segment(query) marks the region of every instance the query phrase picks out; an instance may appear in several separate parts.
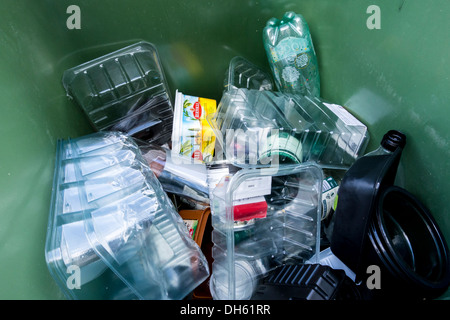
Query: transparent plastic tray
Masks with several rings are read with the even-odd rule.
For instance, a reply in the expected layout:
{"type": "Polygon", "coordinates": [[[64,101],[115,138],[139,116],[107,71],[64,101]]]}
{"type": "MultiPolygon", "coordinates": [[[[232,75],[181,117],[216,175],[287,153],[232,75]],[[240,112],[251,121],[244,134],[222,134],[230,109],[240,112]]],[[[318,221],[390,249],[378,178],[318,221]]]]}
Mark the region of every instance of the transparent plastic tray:
{"type": "Polygon", "coordinates": [[[250,299],[259,280],[271,270],[282,264],[312,262],[319,254],[320,242],[321,193],[323,174],[321,169],[316,164],[282,165],[277,168],[265,168],[257,167],[240,169],[237,173],[225,175],[210,194],[213,231],[213,257],[212,274],[210,280],[210,289],[214,299],[229,299],[233,300],[250,299]],[[267,205],[265,215],[255,218],[237,219],[237,206],[236,197],[243,194],[250,194],[249,191],[258,179],[264,181],[265,187],[269,186],[269,191],[264,196],[264,200],[267,205]]]}
{"type": "Polygon", "coordinates": [[[228,90],[236,88],[242,88],[260,90],[273,90],[275,87],[272,78],[269,73],[266,72],[259,67],[254,64],[246,59],[240,56],[235,56],[230,62],[229,67],[226,72],[226,77],[224,83],[225,90],[228,90]]]}
{"type": "Polygon", "coordinates": [[[327,103],[320,99],[306,96],[288,94],[264,90],[232,89],[223,94],[216,113],[210,115],[208,121],[213,129],[225,159],[239,165],[260,165],[290,163],[301,163],[309,161],[313,161],[323,168],[344,169],[349,168],[359,156],[363,154],[369,139],[367,127],[341,106],[327,103]]]}
{"type": "Polygon", "coordinates": [[[155,46],[147,42],[139,42],[132,45],[80,65],[65,71],[62,81],[68,96],[74,99],[81,107],[86,114],[92,125],[97,131],[120,131],[147,141],[163,144],[170,140],[173,121],[173,107],[164,72],[155,46]]]}
{"type": "Polygon", "coordinates": [[[45,256],[50,273],[68,298],[77,299],[182,299],[206,279],[209,274],[208,262],[198,246],[190,237],[184,223],[157,179],[143,160],[138,148],[132,139],[119,132],[93,133],[81,138],[58,141],[51,208],[48,225],[45,256]]]}

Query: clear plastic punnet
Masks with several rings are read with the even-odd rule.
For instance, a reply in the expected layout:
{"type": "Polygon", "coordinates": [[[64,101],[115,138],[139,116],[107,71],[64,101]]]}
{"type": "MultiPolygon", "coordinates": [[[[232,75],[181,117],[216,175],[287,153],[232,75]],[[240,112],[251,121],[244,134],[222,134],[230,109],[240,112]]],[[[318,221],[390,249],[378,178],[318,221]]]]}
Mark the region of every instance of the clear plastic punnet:
{"type": "Polygon", "coordinates": [[[151,170],[143,159],[133,139],[118,132],[99,132],[75,139],[58,140],[51,208],[48,225],[45,256],[50,273],[69,299],[182,299],[206,279],[209,275],[209,268],[205,257],[198,246],[190,237],[183,221],[151,170]]]}
{"type": "Polygon", "coordinates": [[[346,169],[350,167],[358,157],[363,154],[369,139],[367,127],[341,106],[328,103],[319,98],[264,90],[233,89],[224,92],[216,113],[210,115],[208,119],[216,137],[216,144],[217,156],[222,156],[227,160],[239,165],[261,165],[291,163],[300,163],[313,161],[323,168],[346,169]]]}
{"type": "Polygon", "coordinates": [[[258,283],[267,273],[280,265],[302,263],[312,263],[319,253],[320,244],[321,193],[323,174],[321,168],[313,163],[282,165],[278,167],[260,167],[244,168],[233,174],[226,174],[211,192],[211,205],[213,232],[213,261],[210,285],[212,297],[218,300],[243,300],[251,298],[258,283]]]}
{"type": "Polygon", "coordinates": [[[262,69],[246,59],[240,56],[235,56],[230,62],[229,67],[226,72],[226,77],[224,83],[225,90],[229,90],[235,88],[241,88],[261,90],[274,90],[275,88],[271,75],[263,70],[262,69]]]}
{"type": "Polygon", "coordinates": [[[162,144],[170,140],[173,121],[173,108],[170,93],[161,63],[156,49],[153,44],[142,41],[80,65],[65,71],[62,81],[68,96],[74,99],[81,107],[86,114],[92,125],[97,131],[120,131],[147,141],[162,144]]]}

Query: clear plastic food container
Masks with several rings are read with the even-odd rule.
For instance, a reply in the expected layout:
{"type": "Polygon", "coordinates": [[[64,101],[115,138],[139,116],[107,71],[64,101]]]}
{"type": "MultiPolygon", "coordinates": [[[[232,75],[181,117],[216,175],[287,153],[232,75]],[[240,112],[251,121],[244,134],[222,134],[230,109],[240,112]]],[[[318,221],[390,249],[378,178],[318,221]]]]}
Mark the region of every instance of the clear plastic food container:
{"type": "Polygon", "coordinates": [[[225,90],[240,88],[252,89],[259,90],[274,90],[275,88],[272,78],[269,73],[266,72],[261,68],[257,66],[248,60],[240,56],[235,56],[237,57],[232,58],[229,64],[229,66],[226,72],[226,77],[224,81],[225,90]]]}
{"type": "Polygon", "coordinates": [[[81,107],[86,114],[92,125],[97,131],[120,131],[147,141],[162,144],[170,140],[173,121],[173,108],[170,93],[161,63],[156,48],[153,44],[142,41],[80,65],[65,71],[62,81],[68,96],[74,99],[81,107]]]}
{"type": "Polygon", "coordinates": [[[216,150],[222,150],[224,159],[240,165],[276,165],[284,163],[301,163],[314,160],[321,168],[344,169],[349,168],[359,156],[363,154],[369,139],[367,127],[341,106],[328,103],[318,98],[264,90],[233,89],[224,92],[216,113],[209,116],[208,120],[214,131],[219,148],[216,143],[216,150]]]}
{"type": "Polygon", "coordinates": [[[323,176],[322,170],[314,163],[294,165],[282,165],[278,167],[255,167],[242,169],[233,174],[226,174],[213,190],[211,196],[211,205],[213,232],[213,261],[210,283],[211,292],[214,299],[250,299],[260,279],[276,267],[284,264],[311,262],[318,256],[320,245],[321,192],[323,176]]]}
{"type": "Polygon", "coordinates": [[[209,274],[208,262],[198,246],[190,237],[184,223],[154,175],[143,159],[137,146],[132,139],[118,132],[104,133],[100,132],[79,138],[58,141],[51,209],[49,218],[46,245],[46,261],[51,274],[68,298],[77,299],[182,299],[206,279],[209,274]]]}

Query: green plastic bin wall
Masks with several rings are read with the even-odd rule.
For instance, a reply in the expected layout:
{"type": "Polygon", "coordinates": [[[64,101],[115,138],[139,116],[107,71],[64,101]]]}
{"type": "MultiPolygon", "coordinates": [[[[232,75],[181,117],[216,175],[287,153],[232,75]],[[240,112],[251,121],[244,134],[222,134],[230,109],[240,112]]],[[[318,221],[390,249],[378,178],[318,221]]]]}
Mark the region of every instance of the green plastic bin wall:
{"type": "MultiPolygon", "coordinates": [[[[240,55],[267,69],[268,65],[262,42],[262,30],[270,17],[281,17],[287,10],[302,13],[309,23],[319,62],[323,98],[343,105],[368,126],[371,138],[367,151],[374,149],[388,129],[398,129],[407,133],[408,141],[403,156],[407,177],[406,187],[429,207],[448,240],[450,236],[450,191],[449,104],[450,44],[448,40],[450,2],[446,0],[296,0],[247,0],[210,1],[200,0],[178,1],[166,0],[126,1],[120,0],[72,1],[58,0],[3,0],[0,4],[0,146],[0,299],[60,299],[64,298],[47,270],[44,252],[57,138],[77,137],[92,132],[81,109],[66,97],[61,81],[62,71],[140,40],[145,40],[155,44],[160,54],[172,93],[177,89],[185,93],[220,100],[225,71],[231,58],[240,55]],[[69,29],[66,24],[72,13],[66,10],[71,4],[80,7],[81,29],[69,29]],[[367,10],[371,4],[380,7],[380,29],[369,29],[367,25],[373,13],[367,10]]],[[[440,298],[450,298],[449,291],[440,298]]]]}

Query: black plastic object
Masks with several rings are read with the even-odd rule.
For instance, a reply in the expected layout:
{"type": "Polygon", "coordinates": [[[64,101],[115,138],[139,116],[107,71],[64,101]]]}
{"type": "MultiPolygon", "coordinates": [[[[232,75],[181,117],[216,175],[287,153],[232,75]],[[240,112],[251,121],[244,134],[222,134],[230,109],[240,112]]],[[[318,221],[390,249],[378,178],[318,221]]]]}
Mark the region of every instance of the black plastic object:
{"type": "Polygon", "coordinates": [[[368,235],[370,241],[365,260],[366,265],[380,265],[381,290],[370,290],[370,297],[377,298],[407,299],[414,298],[422,299],[431,298],[436,298],[445,292],[450,283],[450,267],[449,252],[446,242],[433,217],[427,208],[413,195],[402,188],[395,186],[390,186],[380,195],[376,211],[370,225],[368,235]]]}
{"type": "Polygon", "coordinates": [[[269,274],[256,289],[251,300],[360,300],[361,296],[355,283],[349,278],[348,278],[343,270],[335,270],[330,267],[317,264],[302,264],[298,265],[286,265],[278,267],[269,274]]]}
{"type": "Polygon", "coordinates": [[[347,172],[342,181],[338,193],[338,201],[334,217],[334,224],[331,241],[331,251],[346,264],[349,268],[355,272],[357,281],[359,281],[359,275],[365,272],[361,265],[361,258],[365,250],[370,222],[375,211],[380,191],[392,185],[394,181],[402,149],[398,148],[393,154],[364,157],[357,160],[347,172]]]}
{"type": "Polygon", "coordinates": [[[430,212],[418,199],[402,188],[393,186],[405,140],[400,138],[401,143],[386,141],[386,134],[382,143],[392,146],[394,151],[392,154],[370,156],[359,158],[345,174],[338,192],[338,202],[334,216],[334,225],[331,238],[331,251],[356,274],[356,282],[364,281],[368,278],[367,267],[374,264],[380,268],[381,289],[370,289],[367,295],[374,299],[395,298],[434,298],[443,293],[450,283],[450,270],[449,251],[445,240],[430,212]]]}
{"type": "Polygon", "coordinates": [[[406,135],[399,131],[395,130],[390,130],[384,135],[382,140],[380,144],[384,148],[389,151],[394,152],[399,146],[402,150],[405,146],[406,142],[406,135]]]}

